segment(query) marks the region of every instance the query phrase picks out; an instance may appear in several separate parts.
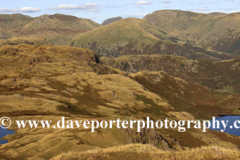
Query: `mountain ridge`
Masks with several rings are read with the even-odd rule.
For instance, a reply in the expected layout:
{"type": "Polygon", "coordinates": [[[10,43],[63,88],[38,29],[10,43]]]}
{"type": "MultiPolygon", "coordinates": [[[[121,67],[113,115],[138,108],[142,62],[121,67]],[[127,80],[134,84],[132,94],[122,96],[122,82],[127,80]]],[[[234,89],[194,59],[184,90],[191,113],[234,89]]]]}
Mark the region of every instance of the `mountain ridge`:
{"type": "Polygon", "coordinates": [[[31,18],[33,17],[26,16],[19,14],[16,15],[0,15],[0,20],[2,16],[3,17],[7,17],[6,22],[2,20],[2,24],[6,28],[2,33],[5,37],[6,38],[14,38],[18,37],[23,38],[42,38],[46,40],[50,43],[59,45],[63,45],[72,39],[76,34],[85,32],[93,29],[100,26],[101,25],[88,19],[80,18],[73,16],[60,14],[48,15],[44,15],[37,17],[31,18]],[[15,20],[10,18],[13,17],[17,17],[15,16],[27,17],[27,20],[23,21],[20,26],[17,22],[13,24],[11,24],[12,28],[7,28],[8,24],[9,25],[8,21],[12,21],[15,20]]]}
{"type": "Polygon", "coordinates": [[[159,10],[147,15],[143,19],[149,20],[153,24],[171,34],[186,40],[195,45],[204,48],[208,48],[213,50],[222,52],[226,52],[232,55],[237,56],[240,54],[238,44],[240,40],[240,30],[238,29],[240,14],[239,12],[235,13],[225,14],[217,16],[209,14],[198,13],[186,11],[176,10],[159,10]]]}

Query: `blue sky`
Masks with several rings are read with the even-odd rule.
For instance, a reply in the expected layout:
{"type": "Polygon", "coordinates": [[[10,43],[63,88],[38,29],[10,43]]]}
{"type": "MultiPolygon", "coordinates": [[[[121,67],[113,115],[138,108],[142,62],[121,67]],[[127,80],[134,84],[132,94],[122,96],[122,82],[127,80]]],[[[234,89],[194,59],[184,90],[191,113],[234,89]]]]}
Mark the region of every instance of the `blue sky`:
{"type": "Polygon", "coordinates": [[[170,9],[174,9],[205,13],[214,12],[225,12],[223,13],[240,12],[240,0],[201,0],[148,0],[144,1],[132,0],[123,0],[119,1],[103,0],[45,0],[38,1],[28,0],[0,0],[0,14],[5,14],[20,13],[34,17],[39,16],[45,14],[53,14],[58,13],[72,15],[82,18],[92,19],[94,21],[98,23],[102,23],[105,19],[113,17],[120,16],[124,18],[129,17],[134,17],[141,18],[145,15],[153,12],[157,10],[170,9]]]}

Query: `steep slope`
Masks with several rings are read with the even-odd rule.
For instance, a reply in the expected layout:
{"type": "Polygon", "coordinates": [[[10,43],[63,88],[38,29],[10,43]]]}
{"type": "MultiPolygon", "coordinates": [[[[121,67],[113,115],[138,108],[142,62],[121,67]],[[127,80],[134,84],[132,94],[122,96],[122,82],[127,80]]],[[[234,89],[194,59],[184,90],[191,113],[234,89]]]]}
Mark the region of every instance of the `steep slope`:
{"type": "Polygon", "coordinates": [[[78,47],[88,48],[94,51],[100,55],[103,55],[111,57],[118,57],[122,55],[137,54],[157,54],[180,55],[188,58],[195,59],[204,58],[206,59],[219,60],[218,58],[197,52],[188,47],[183,46],[177,43],[178,39],[174,38],[155,26],[151,25],[148,21],[140,19],[134,18],[127,18],[93,30],[83,34],[77,36],[67,45],[78,47]]]}
{"type": "MultiPolygon", "coordinates": [[[[219,52],[209,49],[190,44],[184,35],[179,36],[179,39],[175,37],[175,33],[171,35],[166,33],[162,29],[166,30],[172,33],[172,31],[168,30],[170,27],[164,28],[164,26],[156,26],[151,24],[145,20],[130,18],[118,21],[110,25],[105,26],[98,30],[95,30],[86,34],[80,35],[83,33],[102,26],[90,20],[78,18],[77,17],[59,14],[51,15],[44,15],[39,17],[33,18],[19,14],[12,15],[0,15],[1,22],[0,33],[0,39],[15,38],[20,38],[43,39],[49,43],[60,45],[67,45],[87,48],[91,49],[101,55],[106,55],[114,57],[117,57],[121,55],[136,54],[157,54],[178,55],[193,59],[208,59],[214,61],[229,59],[233,58],[236,54],[231,55],[219,52]],[[114,38],[109,38],[110,36],[114,38]]],[[[183,26],[179,20],[175,21],[177,28],[172,30],[178,33],[188,20],[185,18],[183,26]]],[[[199,17],[198,14],[194,13],[195,17],[193,21],[195,25],[199,17]]],[[[222,17],[220,16],[215,16],[207,15],[211,17],[222,17]]],[[[168,23],[168,18],[166,18],[166,22],[168,23]]]]}
{"type": "Polygon", "coordinates": [[[236,56],[240,55],[240,48],[238,44],[240,43],[240,31],[239,27],[240,21],[240,13],[224,14],[212,14],[206,14],[175,10],[159,10],[145,16],[144,19],[146,19],[158,27],[164,30],[170,34],[175,36],[178,38],[182,38],[198,46],[222,52],[226,52],[236,56]]]}
{"type": "Polygon", "coordinates": [[[107,20],[103,21],[102,25],[106,25],[114,22],[120,20],[124,18],[121,17],[112,17],[114,18],[105,19],[107,20]]]}
{"type": "Polygon", "coordinates": [[[135,18],[127,18],[108,25],[107,26],[103,26],[101,27],[86,33],[78,36],[74,38],[72,42],[74,46],[79,45],[81,45],[82,39],[87,38],[85,43],[83,44],[88,44],[89,42],[93,43],[95,40],[100,45],[105,46],[109,45],[109,41],[112,45],[113,44],[120,46],[124,45],[125,43],[132,40],[132,41],[136,41],[138,38],[140,42],[138,44],[142,42],[143,43],[149,44],[156,41],[160,39],[167,40],[166,33],[165,33],[159,29],[151,25],[148,21],[135,18]]]}
{"type": "Polygon", "coordinates": [[[3,30],[2,32],[0,28],[0,39],[7,39],[7,38],[4,33],[3,30]]]}
{"type": "Polygon", "coordinates": [[[34,19],[33,18],[29,16],[20,14],[0,14],[0,32],[6,32],[6,31],[22,27],[23,26],[30,22],[30,21],[34,19]]]}
{"type": "MultiPolygon", "coordinates": [[[[23,25],[18,25],[18,27],[11,28],[5,29],[4,33],[5,37],[10,38],[18,37],[23,38],[40,38],[44,39],[53,44],[62,45],[69,41],[77,34],[85,32],[95,28],[99,27],[100,25],[90,20],[86,19],[79,18],[72,16],[65,15],[59,14],[56,14],[52,15],[43,15],[39,17],[34,18],[28,17],[30,19],[24,20],[20,19],[16,20],[23,25]]],[[[11,25],[12,26],[11,21],[14,21],[13,16],[9,15],[10,16],[5,17],[5,26],[11,25]]],[[[17,16],[21,16],[25,17],[26,16],[20,15],[17,16]]]]}
{"type": "MultiPolygon", "coordinates": [[[[240,95],[225,94],[219,93],[200,85],[188,83],[182,79],[170,76],[163,72],[141,72],[129,74],[120,71],[106,66],[102,64],[98,56],[92,51],[87,49],[63,46],[41,45],[31,45],[21,44],[19,45],[7,45],[0,47],[0,117],[7,116],[11,118],[12,122],[16,120],[52,120],[52,125],[56,125],[57,121],[64,116],[69,120],[93,120],[134,119],[145,119],[147,116],[154,120],[162,120],[166,118],[170,120],[179,120],[208,119],[220,113],[223,114],[239,113],[240,95]]],[[[111,129],[98,129],[93,133],[88,129],[81,127],[73,129],[36,128],[32,129],[27,128],[23,129],[18,129],[16,123],[13,123],[10,129],[16,130],[16,134],[3,137],[10,142],[0,146],[0,157],[3,159],[49,159],[63,153],[72,151],[77,152],[89,150],[105,148],[132,143],[146,143],[151,144],[163,150],[181,150],[187,147],[193,148],[207,145],[222,146],[233,149],[239,148],[240,138],[238,137],[212,131],[206,133],[202,133],[201,129],[191,129],[180,134],[177,129],[161,129],[151,130],[145,129],[138,133],[134,130],[119,130],[115,126],[111,129]]]]}
{"type": "Polygon", "coordinates": [[[206,86],[210,88],[224,92],[240,93],[240,57],[231,60],[216,62],[212,62],[205,60],[191,60],[178,56],[153,55],[149,56],[150,55],[140,55],[136,56],[124,56],[113,59],[106,57],[101,57],[101,61],[105,64],[121,70],[126,72],[133,73],[146,70],[155,71],[163,71],[174,77],[178,77],[185,80],[190,83],[197,83],[206,86]]]}
{"type": "Polygon", "coordinates": [[[7,31],[19,28],[25,25],[30,22],[33,18],[32,18],[29,16],[24,15],[20,14],[3,14],[1,15],[0,13],[0,39],[6,39],[8,38],[7,33],[7,31]]]}

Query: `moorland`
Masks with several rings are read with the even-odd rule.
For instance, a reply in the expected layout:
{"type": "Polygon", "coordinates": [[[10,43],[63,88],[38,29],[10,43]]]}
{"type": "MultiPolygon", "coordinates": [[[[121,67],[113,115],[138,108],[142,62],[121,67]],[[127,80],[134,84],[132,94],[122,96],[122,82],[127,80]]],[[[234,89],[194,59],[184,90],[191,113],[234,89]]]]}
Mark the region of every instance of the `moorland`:
{"type": "MultiPolygon", "coordinates": [[[[7,116],[13,120],[45,120],[50,119],[56,122],[63,116],[72,120],[107,120],[120,118],[125,119],[144,119],[149,116],[153,120],[165,119],[174,120],[209,120],[214,116],[240,114],[240,32],[239,28],[240,20],[240,13],[225,14],[221,13],[214,13],[206,14],[175,10],[160,10],[147,15],[142,19],[117,17],[108,20],[102,25],[90,20],[62,14],[48,15],[33,18],[22,14],[14,14],[0,15],[0,117],[7,116]]],[[[9,142],[0,146],[0,159],[27,159],[31,160],[56,159],[168,159],[236,159],[240,157],[240,137],[216,131],[209,130],[203,134],[202,129],[190,129],[185,132],[179,132],[175,129],[142,129],[140,133],[129,129],[98,129],[93,133],[88,129],[83,128],[75,129],[44,129],[40,127],[33,129],[18,129],[15,123],[9,129],[14,130],[15,134],[4,137],[9,142]]]]}

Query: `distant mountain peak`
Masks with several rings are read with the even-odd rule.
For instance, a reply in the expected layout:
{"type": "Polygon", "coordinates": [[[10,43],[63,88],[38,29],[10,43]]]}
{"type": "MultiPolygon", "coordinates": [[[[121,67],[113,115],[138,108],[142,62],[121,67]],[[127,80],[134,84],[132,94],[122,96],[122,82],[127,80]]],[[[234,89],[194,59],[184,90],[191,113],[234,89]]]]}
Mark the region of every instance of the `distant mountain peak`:
{"type": "Polygon", "coordinates": [[[88,19],[80,18],[74,16],[61,14],[57,14],[51,15],[45,14],[38,17],[34,17],[34,18],[20,14],[6,15],[0,15],[0,39],[4,39],[17,37],[26,38],[43,38],[49,42],[53,44],[63,45],[72,39],[76,34],[85,32],[96,28],[101,26],[101,25],[88,19]]]}
{"type": "Polygon", "coordinates": [[[102,25],[106,25],[114,22],[119,20],[123,19],[123,18],[119,16],[120,17],[115,17],[107,19],[102,23],[102,25]]]}
{"type": "Polygon", "coordinates": [[[213,12],[209,13],[209,15],[218,16],[222,15],[226,15],[226,13],[220,12],[213,12]]]}

